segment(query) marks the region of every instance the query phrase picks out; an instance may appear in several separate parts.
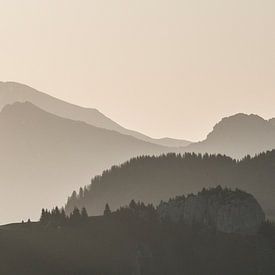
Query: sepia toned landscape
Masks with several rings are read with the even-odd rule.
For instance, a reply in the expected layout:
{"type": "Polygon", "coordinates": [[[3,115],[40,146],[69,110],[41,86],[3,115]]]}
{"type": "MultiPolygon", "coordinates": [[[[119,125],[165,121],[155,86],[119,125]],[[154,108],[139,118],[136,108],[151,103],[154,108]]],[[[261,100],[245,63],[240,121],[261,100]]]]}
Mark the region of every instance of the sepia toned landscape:
{"type": "Polygon", "coordinates": [[[240,275],[275,275],[275,31],[275,2],[267,0],[217,1],[165,1],[127,1],[69,0],[63,1],[5,0],[0,3],[0,210],[0,274],[7,275],[240,275]]]}

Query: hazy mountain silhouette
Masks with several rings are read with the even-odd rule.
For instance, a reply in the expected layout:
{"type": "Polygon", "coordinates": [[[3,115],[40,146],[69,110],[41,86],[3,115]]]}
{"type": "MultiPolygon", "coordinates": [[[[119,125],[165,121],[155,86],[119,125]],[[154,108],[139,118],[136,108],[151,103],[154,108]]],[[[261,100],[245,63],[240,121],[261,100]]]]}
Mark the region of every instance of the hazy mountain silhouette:
{"type": "MultiPolygon", "coordinates": [[[[41,207],[49,207],[53,204],[63,204],[65,198],[71,191],[87,184],[91,177],[115,164],[119,164],[133,157],[145,154],[157,154],[171,152],[183,152],[187,151],[217,153],[221,153],[238,158],[242,157],[247,154],[253,154],[275,148],[275,119],[267,120],[255,115],[238,114],[224,119],[218,123],[204,141],[192,144],[186,147],[177,148],[184,145],[185,141],[166,138],[155,140],[136,132],[130,131],[117,124],[96,110],[76,106],[39,92],[25,85],[10,82],[6,83],[0,82],[0,130],[1,134],[0,139],[0,184],[2,191],[0,198],[0,223],[25,218],[27,213],[35,217],[41,207]],[[165,144],[166,146],[160,146],[155,143],[165,144]],[[151,143],[143,141],[145,139],[151,141],[151,143]],[[18,101],[26,103],[13,103],[18,101]],[[14,104],[6,106],[9,102],[14,104]],[[21,205],[17,209],[15,205],[21,205]],[[123,131],[126,135],[119,133],[123,131]],[[29,100],[33,103],[25,102],[29,100]]],[[[155,192],[161,198],[177,195],[181,188],[175,190],[170,185],[162,192],[157,185],[152,189],[146,189],[146,197],[155,192]]],[[[99,194],[95,201],[100,200],[114,193],[99,194]]],[[[125,199],[136,192],[137,186],[126,194],[125,199]]],[[[267,188],[262,192],[268,197],[269,188],[267,188]]],[[[186,190],[192,192],[193,188],[186,190]]],[[[142,188],[139,192],[145,192],[142,188]]],[[[98,204],[98,210],[102,206],[98,204]]],[[[204,187],[203,183],[199,187],[204,187]]]]}
{"type": "MultiPolygon", "coordinates": [[[[192,142],[184,140],[179,139],[175,139],[166,137],[165,138],[155,139],[151,140],[152,144],[153,143],[168,147],[185,147],[191,144],[192,144],[192,142]]],[[[149,142],[150,142],[150,140],[148,140],[149,142]]]]}
{"type": "Polygon", "coordinates": [[[112,165],[123,162],[132,157],[145,154],[157,154],[170,151],[168,148],[142,141],[133,137],[121,134],[117,132],[95,127],[85,123],[62,118],[44,111],[30,103],[16,103],[5,106],[0,114],[0,185],[1,189],[0,202],[0,211],[1,223],[9,221],[15,221],[22,218],[27,218],[26,215],[38,217],[41,207],[49,207],[53,204],[62,204],[72,190],[90,181],[91,176],[100,173],[112,165]]]}
{"type": "Polygon", "coordinates": [[[275,204],[274,200],[275,194],[275,171],[274,167],[275,159],[275,151],[264,153],[254,158],[247,157],[241,161],[237,161],[229,157],[218,155],[197,155],[188,153],[182,156],[173,154],[163,155],[159,157],[141,157],[132,159],[128,161],[120,166],[116,166],[106,171],[100,176],[95,177],[92,181],[85,189],[80,191],[78,195],[75,193],[70,197],[66,206],[67,213],[71,212],[75,206],[79,208],[84,206],[91,215],[102,213],[106,202],[112,209],[116,209],[125,204],[131,199],[148,203],[158,204],[161,200],[165,200],[182,194],[195,193],[203,188],[213,187],[219,185],[226,187],[239,188],[253,194],[260,203],[269,216],[275,216],[275,204]]]}
{"type": "Polygon", "coordinates": [[[274,125],[275,127],[275,118],[272,118],[268,120],[270,124],[274,125]]]}
{"type": "Polygon", "coordinates": [[[209,133],[206,139],[200,142],[191,144],[192,145],[187,146],[185,150],[190,152],[213,153],[221,153],[236,158],[241,158],[248,154],[253,155],[269,150],[275,149],[275,119],[265,120],[259,116],[253,114],[249,115],[240,113],[238,114],[224,118],[218,123],[214,127],[212,132],[209,133]]]}
{"type": "Polygon", "coordinates": [[[165,146],[171,147],[176,146],[176,147],[189,145],[191,142],[184,140],[170,139],[172,138],[157,139],[151,138],[136,131],[129,130],[121,126],[98,111],[98,110],[90,108],[86,108],[71,104],[38,91],[26,85],[14,82],[0,82],[0,110],[7,104],[11,104],[17,102],[30,102],[42,109],[46,111],[62,117],[85,122],[91,125],[111,130],[114,130],[123,134],[130,135],[145,141],[165,146]]]}
{"type": "Polygon", "coordinates": [[[78,121],[82,121],[94,126],[116,131],[123,134],[129,135],[148,142],[168,147],[181,147],[181,151],[196,152],[222,153],[232,157],[239,158],[249,154],[253,155],[261,152],[275,148],[275,119],[266,120],[256,115],[237,114],[229,117],[223,118],[220,122],[215,125],[212,132],[210,132],[205,140],[195,143],[190,143],[189,141],[169,138],[154,139],[135,131],[126,129],[102,114],[97,109],[85,108],[71,104],[45,94],[25,85],[13,82],[0,82],[0,110],[7,104],[18,102],[30,102],[42,109],[50,113],[66,118],[78,121]]]}

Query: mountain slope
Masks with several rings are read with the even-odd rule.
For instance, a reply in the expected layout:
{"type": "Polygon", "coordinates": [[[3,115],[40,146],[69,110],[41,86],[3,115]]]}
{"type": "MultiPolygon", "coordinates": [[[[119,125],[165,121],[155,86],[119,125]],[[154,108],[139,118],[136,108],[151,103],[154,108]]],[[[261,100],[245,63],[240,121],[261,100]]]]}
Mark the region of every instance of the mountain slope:
{"type": "Polygon", "coordinates": [[[92,126],[85,123],[62,118],[46,112],[29,103],[17,103],[5,106],[0,114],[0,185],[1,189],[0,200],[0,223],[31,217],[38,217],[41,207],[50,207],[55,204],[61,204],[72,190],[87,183],[92,175],[98,174],[112,165],[120,163],[134,156],[146,154],[158,154],[169,151],[169,148],[164,147],[142,141],[135,138],[112,131],[92,126]]]}
{"type": "Polygon", "coordinates": [[[14,82],[0,82],[0,111],[5,105],[17,102],[30,102],[33,104],[46,111],[56,115],[78,121],[82,121],[94,126],[111,130],[114,130],[120,133],[132,136],[142,140],[160,145],[172,147],[176,145],[176,147],[189,145],[191,142],[183,140],[171,139],[154,139],[135,131],[129,130],[121,126],[104,115],[95,109],[85,108],[68,103],[38,91],[28,86],[14,82]]]}
{"type": "Polygon", "coordinates": [[[200,142],[189,145],[184,150],[189,152],[212,153],[221,153],[236,158],[241,158],[248,154],[253,155],[269,150],[275,149],[275,124],[270,120],[266,120],[256,115],[248,115],[240,113],[229,117],[223,118],[220,122],[215,125],[212,132],[210,132],[205,140],[200,142]]]}
{"type": "Polygon", "coordinates": [[[133,159],[120,166],[113,167],[99,176],[94,178],[91,184],[77,195],[74,193],[70,198],[66,206],[66,210],[69,214],[75,206],[80,208],[85,206],[90,214],[101,214],[104,208],[105,203],[109,203],[112,209],[116,209],[123,205],[127,204],[131,199],[139,200],[147,203],[151,202],[157,204],[162,200],[167,200],[172,197],[184,194],[194,193],[204,188],[213,187],[219,185],[226,187],[239,188],[253,194],[260,203],[267,213],[275,216],[275,204],[274,200],[275,194],[275,150],[258,156],[254,158],[246,158],[239,162],[228,157],[224,156],[186,154],[182,156],[173,154],[157,157],[142,157],[133,159]]]}

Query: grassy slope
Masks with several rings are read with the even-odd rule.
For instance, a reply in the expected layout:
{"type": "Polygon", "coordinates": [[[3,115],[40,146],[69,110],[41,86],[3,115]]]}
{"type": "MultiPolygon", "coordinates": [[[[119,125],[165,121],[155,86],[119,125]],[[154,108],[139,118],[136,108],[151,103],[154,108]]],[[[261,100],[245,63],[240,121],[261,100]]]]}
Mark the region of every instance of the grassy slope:
{"type": "Polygon", "coordinates": [[[86,225],[56,229],[42,228],[36,223],[22,225],[17,224],[1,227],[0,232],[0,274],[11,275],[17,274],[24,275],[64,275],[112,274],[129,275],[137,266],[136,262],[139,246],[143,247],[140,260],[141,265],[145,270],[143,274],[221,274],[275,274],[274,258],[274,250],[269,242],[260,236],[244,236],[219,233],[203,229],[199,230],[182,225],[150,223],[142,223],[132,220],[121,220],[104,217],[92,217],[86,225]]]}

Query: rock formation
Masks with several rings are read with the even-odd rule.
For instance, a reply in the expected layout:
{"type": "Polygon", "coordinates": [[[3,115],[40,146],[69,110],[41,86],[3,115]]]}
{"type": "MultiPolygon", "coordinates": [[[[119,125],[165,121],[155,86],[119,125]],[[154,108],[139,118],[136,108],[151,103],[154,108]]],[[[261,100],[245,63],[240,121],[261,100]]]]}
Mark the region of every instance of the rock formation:
{"type": "Polygon", "coordinates": [[[185,196],[177,197],[167,202],[161,202],[157,209],[162,220],[168,219],[174,222],[184,221],[187,224],[200,224],[208,226],[227,233],[232,233],[255,234],[258,230],[260,226],[265,219],[265,215],[261,207],[257,201],[252,195],[240,190],[222,189],[219,185],[218,187],[209,189],[208,190],[204,189],[196,195],[191,194],[186,197],[185,196]]]}

